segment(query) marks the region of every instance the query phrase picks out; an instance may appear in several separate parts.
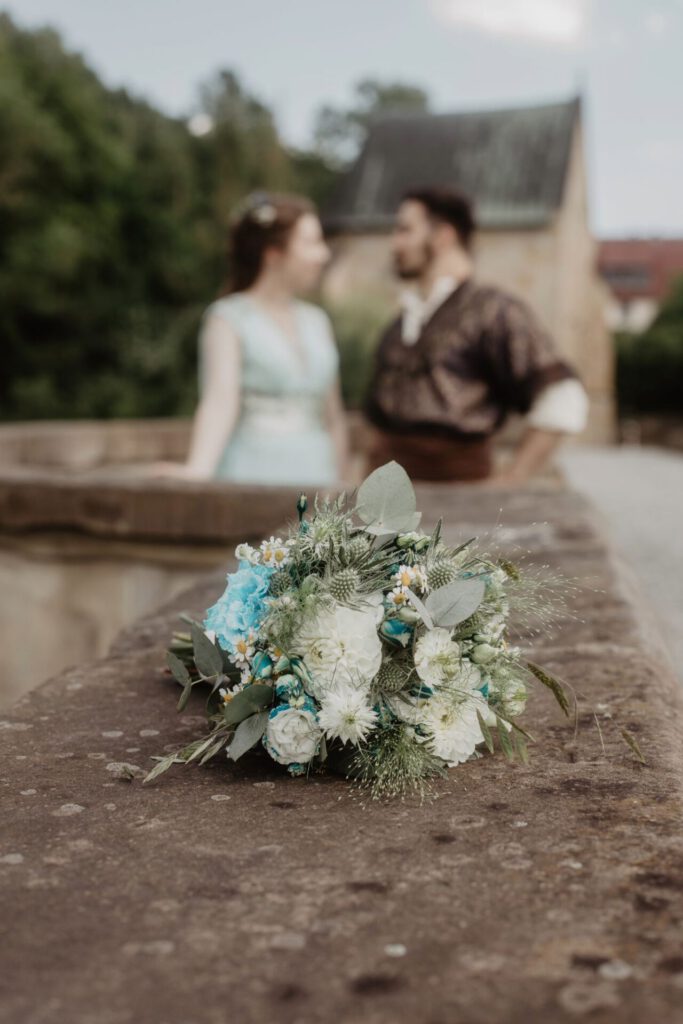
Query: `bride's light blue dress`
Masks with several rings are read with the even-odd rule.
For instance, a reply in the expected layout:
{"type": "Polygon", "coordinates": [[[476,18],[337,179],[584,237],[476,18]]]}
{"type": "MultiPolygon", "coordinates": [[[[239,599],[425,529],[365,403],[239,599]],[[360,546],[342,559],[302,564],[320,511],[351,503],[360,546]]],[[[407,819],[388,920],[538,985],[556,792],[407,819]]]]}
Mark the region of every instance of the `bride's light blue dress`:
{"type": "MultiPolygon", "coordinates": [[[[321,308],[298,300],[295,307],[301,356],[274,318],[246,293],[235,293],[212,303],[204,313],[204,324],[210,315],[223,318],[233,327],[241,345],[241,405],[239,418],[215,471],[215,479],[264,484],[302,486],[332,483],[336,478],[335,454],[332,439],[324,420],[324,401],[338,371],[338,354],[329,319],[321,308]]],[[[204,384],[200,365],[200,388],[204,384]]]]}

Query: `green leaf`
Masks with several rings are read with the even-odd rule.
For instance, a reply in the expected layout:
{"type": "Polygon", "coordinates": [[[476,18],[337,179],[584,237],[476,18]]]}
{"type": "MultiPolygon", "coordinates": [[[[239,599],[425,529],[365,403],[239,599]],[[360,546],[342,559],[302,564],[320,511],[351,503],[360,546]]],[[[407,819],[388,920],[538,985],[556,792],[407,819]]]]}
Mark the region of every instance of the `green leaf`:
{"type": "Polygon", "coordinates": [[[568,717],[570,716],[570,707],[568,699],[564,690],[559,682],[538,666],[531,662],[527,662],[527,668],[538,680],[552,692],[564,714],[568,717]]]}
{"type": "Polygon", "coordinates": [[[485,584],[483,580],[477,579],[456,580],[456,581],[432,591],[425,600],[425,605],[437,626],[451,628],[471,616],[480,605],[485,593],[485,584]]]}
{"type": "Polygon", "coordinates": [[[157,764],[150,771],[143,780],[143,784],[147,784],[155,779],[170,768],[174,763],[180,763],[176,754],[175,754],[159,759],[157,764]]]}
{"type": "Polygon", "coordinates": [[[202,629],[201,623],[185,612],[179,614],[179,619],[191,627],[195,626],[200,629],[202,629]]]}
{"type": "Polygon", "coordinates": [[[180,684],[185,687],[191,682],[190,675],[184,663],[170,650],[166,652],[166,661],[169,668],[176,681],[180,684]]]}
{"type": "Polygon", "coordinates": [[[529,757],[527,745],[523,735],[515,729],[512,734],[513,743],[520,760],[523,764],[527,765],[529,762],[529,757]]]}
{"type": "Polygon", "coordinates": [[[497,716],[497,732],[500,746],[506,757],[510,761],[514,760],[514,754],[511,740],[505,725],[504,721],[497,716]]]}
{"type": "Polygon", "coordinates": [[[494,744],[492,735],[489,727],[479,710],[477,710],[477,716],[479,724],[486,746],[490,753],[494,754],[494,744]]]}
{"type": "Polygon", "coordinates": [[[416,511],[416,498],[414,488],[406,471],[397,462],[393,461],[380,467],[368,476],[361,485],[358,491],[355,511],[363,522],[367,532],[381,536],[393,532],[407,532],[415,529],[420,522],[421,514],[416,511]]]}
{"type": "Polygon", "coordinates": [[[425,625],[428,629],[433,629],[435,624],[431,614],[425,605],[412,590],[408,589],[406,595],[410,604],[412,605],[422,618],[425,625]]]}
{"type": "Polygon", "coordinates": [[[204,764],[217,754],[229,739],[229,734],[223,734],[216,741],[205,753],[199,762],[200,766],[204,764]]]}
{"type": "Polygon", "coordinates": [[[182,712],[187,705],[192,691],[193,685],[192,681],[188,681],[183,690],[177,704],[177,711],[182,712]]]}
{"type": "Polygon", "coordinates": [[[192,637],[194,648],[194,657],[197,668],[203,677],[211,678],[223,672],[223,660],[221,652],[216,646],[206,635],[202,628],[193,623],[192,630],[192,637]]]}
{"type": "Polygon", "coordinates": [[[223,713],[223,720],[225,724],[237,724],[256,712],[260,711],[271,704],[274,698],[274,691],[272,687],[260,684],[251,684],[234,696],[231,701],[224,706],[223,713]]]}
{"type": "Polygon", "coordinates": [[[635,737],[626,729],[622,727],[620,734],[635,756],[640,763],[646,766],[647,762],[643,754],[635,737]]]}
{"type": "Polygon", "coordinates": [[[213,732],[211,735],[202,740],[196,742],[195,744],[191,745],[193,748],[188,756],[184,757],[185,763],[189,763],[199,758],[215,741],[215,735],[213,732]]]}
{"type": "Polygon", "coordinates": [[[269,716],[268,711],[263,711],[243,720],[238,726],[235,732],[234,737],[227,751],[228,757],[235,762],[245,753],[258,743],[266,729],[269,716]]]}

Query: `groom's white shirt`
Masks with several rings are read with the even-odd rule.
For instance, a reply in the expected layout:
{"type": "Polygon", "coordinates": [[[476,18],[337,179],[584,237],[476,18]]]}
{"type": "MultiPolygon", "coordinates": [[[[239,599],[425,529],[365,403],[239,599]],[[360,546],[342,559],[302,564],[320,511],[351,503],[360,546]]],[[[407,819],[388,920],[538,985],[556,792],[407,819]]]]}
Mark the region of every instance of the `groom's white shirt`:
{"type": "MultiPolygon", "coordinates": [[[[567,379],[547,386],[537,397],[526,417],[528,424],[537,429],[570,434],[578,434],[585,428],[588,415],[588,397],[581,383],[576,379],[567,379]]],[[[424,297],[415,289],[405,289],[401,294],[402,318],[402,340],[405,345],[415,345],[424,325],[436,310],[461,283],[454,276],[442,276],[436,279],[428,296],[424,297]]]]}

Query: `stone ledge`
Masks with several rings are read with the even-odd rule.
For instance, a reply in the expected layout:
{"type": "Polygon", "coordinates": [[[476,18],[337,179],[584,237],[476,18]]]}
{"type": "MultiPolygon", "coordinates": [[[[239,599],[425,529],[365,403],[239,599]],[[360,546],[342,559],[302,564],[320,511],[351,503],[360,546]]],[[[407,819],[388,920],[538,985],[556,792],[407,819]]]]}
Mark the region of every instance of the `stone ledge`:
{"type": "Polygon", "coordinates": [[[680,705],[677,685],[637,598],[584,503],[570,495],[510,495],[431,488],[419,494],[420,505],[443,513],[450,537],[465,523],[495,524],[503,502],[506,537],[525,536],[532,564],[548,563],[568,576],[594,579],[571,596],[575,618],[541,648],[526,634],[522,642],[585,695],[578,740],[546,694],[533,691],[527,724],[536,738],[529,767],[507,765],[499,756],[481,758],[450,773],[431,804],[393,803],[365,807],[344,781],[328,777],[291,781],[265,761],[175,771],[151,788],[118,779],[106,766],[124,761],[146,769],[150,756],[185,741],[202,721],[199,697],[187,718],[173,713],[177,689],[160,670],[163,647],[181,607],[198,613],[216,596],[220,573],[119,637],[111,657],[63,674],[29,695],[4,717],[0,767],[7,824],[0,839],[0,882],[12,939],[2,944],[6,990],[0,1021],[81,1024],[272,1022],[279,1024],[393,1024],[398,1022],[492,1024],[562,1023],[582,1019],[622,1024],[680,1020],[683,978],[680,938],[683,844],[681,836],[680,705]],[[604,720],[604,753],[589,710],[605,706],[637,735],[649,764],[640,768],[604,720]],[[524,525],[531,520],[548,523],[531,535],[524,525]]]}

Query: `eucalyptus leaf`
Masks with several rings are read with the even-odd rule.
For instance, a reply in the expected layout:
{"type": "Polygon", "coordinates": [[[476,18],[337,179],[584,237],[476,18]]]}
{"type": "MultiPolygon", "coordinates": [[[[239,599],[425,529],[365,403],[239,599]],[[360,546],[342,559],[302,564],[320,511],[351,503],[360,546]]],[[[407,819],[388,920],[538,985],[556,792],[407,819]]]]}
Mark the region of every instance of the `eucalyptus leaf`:
{"type": "Polygon", "coordinates": [[[434,590],[427,597],[425,605],[435,624],[442,627],[451,628],[470,617],[480,605],[485,593],[485,584],[483,580],[475,579],[456,580],[456,581],[434,590]]]}
{"type": "Polygon", "coordinates": [[[190,675],[183,661],[170,650],[166,652],[166,662],[172,674],[177,682],[181,685],[185,687],[191,682],[190,675]]]}
{"type": "Polygon", "coordinates": [[[255,714],[245,719],[238,725],[231,743],[227,751],[227,755],[231,760],[236,761],[245,753],[258,743],[266,730],[269,714],[266,710],[255,714]]]}
{"type": "Polygon", "coordinates": [[[226,704],[223,710],[223,720],[225,724],[237,724],[256,712],[261,711],[272,703],[274,696],[273,687],[259,684],[251,684],[235,695],[230,702],[226,704]]]}
{"type": "Polygon", "coordinates": [[[409,602],[421,617],[425,625],[429,629],[434,629],[434,621],[431,614],[425,605],[412,590],[408,589],[406,595],[409,602]]]}
{"type": "Polygon", "coordinates": [[[195,663],[200,673],[206,678],[211,678],[223,672],[223,659],[220,651],[199,626],[192,624],[192,637],[194,648],[195,663]]]}
{"type": "Polygon", "coordinates": [[[356,512],[365,525],[366,532],[380,536],[392,532],[407,532],[415,529],[420,521],[421,515],[416,509],[416,495],[408,474],[397,462],[393,461],[380,467],[368,476],[359,489],[357,495],[356,512]]]}

